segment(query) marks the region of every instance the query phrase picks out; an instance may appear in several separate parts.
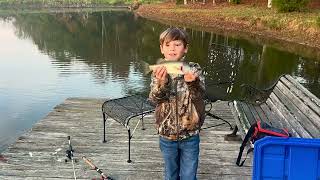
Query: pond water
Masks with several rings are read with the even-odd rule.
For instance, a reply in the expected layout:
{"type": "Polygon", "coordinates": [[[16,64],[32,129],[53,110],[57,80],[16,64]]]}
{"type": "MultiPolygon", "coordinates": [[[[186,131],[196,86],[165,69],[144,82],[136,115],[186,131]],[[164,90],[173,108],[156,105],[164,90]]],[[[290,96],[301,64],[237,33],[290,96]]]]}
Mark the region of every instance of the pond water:
{"type": "MultiPolygon", "coordinates": [[[[20,135],[31,128],[33,124],[47,115],[54,106],[63,102],[67,97],[115,98],[137,93],[147,93],[150,81],[150,77],[143,72],[143,61],[153,65],[160,56],[158,36],[169,26],[137,17],[128,11],[109,11],[100,12],[38,13],[29,13],[0,16],[0,153],[20,135]]],[[[266,88],[273,84],[281,74],[291,74],[308,89],[319,97],[320,93],[320,61],[313,57],[290,53],[265,44],[261,45],[252,40],[237,39],[208,32],[185,28],[190,37],[189,51],[185,59],[200,63],[206,73],[207,94],[218,99],[229,100],[240,98],[240,85],[245,82],[260,88],[266,88]]]]}

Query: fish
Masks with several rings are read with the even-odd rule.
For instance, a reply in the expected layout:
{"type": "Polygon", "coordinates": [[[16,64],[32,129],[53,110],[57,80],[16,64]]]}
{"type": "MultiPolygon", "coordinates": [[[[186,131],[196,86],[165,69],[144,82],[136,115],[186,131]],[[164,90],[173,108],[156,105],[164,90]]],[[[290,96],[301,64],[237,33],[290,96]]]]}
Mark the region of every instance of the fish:
{"type": "Polygon", "coordinates": [[[181,61],[172,61],[166,60],[168,61],[162,61],[159,63],[154,65],[150,65],[147,63],[145,63],[145,74],[147,74],[153,71],[157,68],[163,66],[166,68],[168,74],[173,75],[182,75],[186,73],[187,72],[191,71],[191,68],[187,62],[181,61]]]}

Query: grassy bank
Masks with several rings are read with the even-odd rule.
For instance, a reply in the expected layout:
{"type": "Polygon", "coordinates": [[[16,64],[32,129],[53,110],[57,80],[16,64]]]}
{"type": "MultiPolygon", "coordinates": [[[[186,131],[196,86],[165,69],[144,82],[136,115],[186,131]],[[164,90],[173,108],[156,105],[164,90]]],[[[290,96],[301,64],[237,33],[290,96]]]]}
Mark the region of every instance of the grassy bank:
{"type": "Polygon", "coordinates": [[[142,5],[136,12],[138,15],[164,23],[185,26],[200,29],[223,33],[227,32],[229,33],[236,32],[237,37],[239,33],[243,36],[260,37],[259,39],[275,39],[275,40],[288,42],[291,44],[296,43],[294,44],[310,47],[312,54],[316,48],[318,52],[320,48],[320,10],[318,9],[306,12],[280,13],[273,9],[268,9],[265,7],[256,7],[248,5],[219,4],[215,6],[194,4],[188,5],[176,5],[168,3],[162,4],[142,5]]]}
{"type": "MultiPolygon", "coordinates": [[[[217,18],[233,22],[238,22],[243,23],[250,26],[261,26],[265,27],[269,29],[280,30],[299,30],[306,31],[311,34],[316,31],[320,30],[320,10],[313,10],[313,12],[301,12],[283,13],[279,13],[272,9],[268,9],[260,7],[245,6],[237,5],[233,5],[225,7],[210,9],[206,9],[202,12],[199,12],[202,16],[210,18],[217,18]]],[[[181,7],[177,7],[177,9],[168,10],[168,12],[183,13],[194,13],[197,9],[188,9],[181,7]]]]}

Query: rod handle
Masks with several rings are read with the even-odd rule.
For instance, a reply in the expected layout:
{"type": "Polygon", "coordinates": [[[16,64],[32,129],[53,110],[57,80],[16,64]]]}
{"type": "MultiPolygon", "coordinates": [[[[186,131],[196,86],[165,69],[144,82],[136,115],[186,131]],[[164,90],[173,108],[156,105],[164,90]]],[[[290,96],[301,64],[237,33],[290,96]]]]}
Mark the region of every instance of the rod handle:
{"type": "Polygon", "coordinates": [[[91,168],[95,169],[96,167],[91,161],[84,156],[82,158],[91,168]]]}

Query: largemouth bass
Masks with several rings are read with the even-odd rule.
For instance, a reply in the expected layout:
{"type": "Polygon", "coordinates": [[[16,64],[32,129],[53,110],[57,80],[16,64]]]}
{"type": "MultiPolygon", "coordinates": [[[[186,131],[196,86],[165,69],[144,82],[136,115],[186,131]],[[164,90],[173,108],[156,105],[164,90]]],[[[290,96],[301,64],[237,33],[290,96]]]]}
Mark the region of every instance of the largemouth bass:
{"type": "Polygon", "coordinates": [[[154,65],[149,65],[146,63],[147,65],[145,69],[145,72],[146,74],[151,72],[155,70],[157,68],[163,66],[166,68],[168,74],[178,75],[182,75],[191,70],[191,68],[188,63],[181,61],[163,61],[158,64],[154,65]]]}

